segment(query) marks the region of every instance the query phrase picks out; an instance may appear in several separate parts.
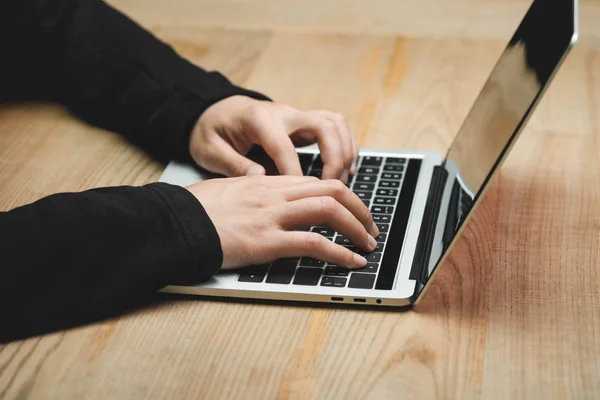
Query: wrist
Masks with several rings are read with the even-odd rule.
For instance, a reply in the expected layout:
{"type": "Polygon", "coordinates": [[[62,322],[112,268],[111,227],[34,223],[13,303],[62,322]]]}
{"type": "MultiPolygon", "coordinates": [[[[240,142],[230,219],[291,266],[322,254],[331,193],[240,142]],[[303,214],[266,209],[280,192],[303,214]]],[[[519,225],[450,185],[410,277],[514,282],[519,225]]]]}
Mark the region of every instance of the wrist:
{"type": "Polygon", "coordinates": [[[181,237],[189,252],[189,268],[182,278],[184,282],[175,282],[184,284],[207,278],[218,272],[223,262],[223,255],[220,237],[212,220],[199,200],[189,189],[182,187],[161,182],[157,182],[146,186],[162,194],[179,228],[181,237]]]}

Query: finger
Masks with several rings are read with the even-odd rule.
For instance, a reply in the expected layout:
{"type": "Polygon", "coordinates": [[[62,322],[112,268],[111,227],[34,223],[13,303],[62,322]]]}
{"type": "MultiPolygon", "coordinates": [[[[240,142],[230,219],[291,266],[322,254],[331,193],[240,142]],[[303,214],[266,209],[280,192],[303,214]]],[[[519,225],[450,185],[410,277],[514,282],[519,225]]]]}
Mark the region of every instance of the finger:
{"type": "Polygon", "coordinates": [[[357,166],[359,155],[359,149],[355,136],[353,135],[345,118],[344,117],[344,122],[351,137],[352,145],[352,164],[350,170],[350,174],[354,176],[357,172],[357,166]]]}
{"type": "Polygon", "coordinates": [[[230,177],[236,177],[248,175],[263,175],[266,173],[264,167],[250,160],[239,153],[228,143],[217,135],[210,145],[212,148],[207,157],[206,164],[212,171],[230,177]]]}
{"type": "Polygon", "coordinates": [[[303,175],[298,155],[297,155],[295,147],[287,134],[280,134],[267,137],[269,135],[264,135],[260,143],[276,165],[278,172],[283,175],[290,175],[301,176],[303,175]]]}
{"type": "Polygon", "coordinates": [[[303,184],[314,182],[318,182],[321,180],[319,178],[311,176],[300,176],[278,175],[273,175],[271,176],[265,176],[261,177],[261,183],[266,184],[272,187],[282,189],[284,190],[289,187],[293,187],[298,185],[303,184]]]}
{"type": "Polygon", "coordinates": [[[373,237],[379,236],[379,231],[372,218],[372,215],[369,209],[356,194],[352,193],[344,184],[337,180],[318,180],[299,184],[284,188],[284,198],[290,202],[301,199],[306,198],[329,196],[333,198],[349,211],[364,227],[373,237]]]}
{"type": "Polygon", "coordinates": [[[344,166],[346,171],[350,172],[354,159],[354,139],[350,131],[346,121],[344,117],[340,114],[328,111],[320,111],[323,115],[335,124],[336,131],[340,137],[341,142],[343,150],[343,158],[344,166]]]}
{"type": "Polygon", "coordinates": [[[351,144],[351,148],[350,150],[351,156],[350,175],[355,175],[357,171],[356,172],[356,167],[358,160],[359,155],[358,152],[358,146],[355,138],[350,128],[346,118],[340,115],[338,117],[339,121],[338,123],[343,127],[342,131],[344,134],[344,140],[351,144]]]}
{"type": "Polygon", "coordinates": [[[274,118],[271,114],[264,114],[257,118],[257,121],[254,134],[256,143],[263,147],[265,151],[274,162],[280,174],[302,176],[302,171],[299,158],[293,143],[289,136],[290,129],[278,118],[274,118]]]}
{"type": "Polygon", "coordinates": [[[320,197],[313,197],[301,199],[287,203],[283,207],[283,212],[280,220],[280,224],[284,229],[289,230],[297,229],[298,227],[315,226],[327,226],[332,228],[341,234],[349,238],[352,243],[364,250],[371,251],[376,247],[376,241],[353,214],[332,197],[326,196],[320,197]]]}
{"type": "Polygon", "coordinates": [[[314,134],[320,150],[322,160],[324,165],[322,179],[339,179],[343,173],[344,167],[344,161],[343,149],[340,136],[336,131],[336,125],[331,121],[318,113],[310,112],[298,112],[294,115],[292,123],[293,131],[303,130],[307,130],[314,134]]]}
{"type": "Polygon", "coordinates": [[[343,172],[341,178],[340,176],[340,180],[346,184],[348,182],[349,176],[349,170],[346,170],[346,168],[343,172]]]}
{"type": "Polygon", "coordinates": [[[354,175],[357,173],[357,165],[359,157],[359,148],[355,138],[353,134],[352,138],[353,142],[353,163],[351,169],[351,174],[354,175]]]}
{"type": "Polygon", "coordinates": [[[367,261],[364,257],[340,245],[338,245],[317,233],[309,232],[300,232],[292,231],[284,234],[279,242],[281,249],[282,258],[289,257],[299,257],[306,256],[334,264],[355,269],[362,268],[366,265],[367,261]]]}

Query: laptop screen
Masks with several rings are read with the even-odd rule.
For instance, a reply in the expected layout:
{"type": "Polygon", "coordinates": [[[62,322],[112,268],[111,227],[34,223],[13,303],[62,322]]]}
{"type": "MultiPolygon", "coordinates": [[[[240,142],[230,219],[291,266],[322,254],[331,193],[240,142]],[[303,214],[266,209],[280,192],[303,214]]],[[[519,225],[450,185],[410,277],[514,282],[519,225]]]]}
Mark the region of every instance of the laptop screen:
{"type": "Polygon", "coordinates": [[[445,208],[439,219],[447,219],[442,243],[433,244],[439,250],[431,253],[428,277],[453,239],[469,212],[474,199],[481,193],[525,123],[567,52],[576,39],[576,0],[535,0],[495,65],[447,153],[444,165],[453,186],[453,200],[449,202],[447,216],[445,208]]]}
{"type": "Polygon", "coordinates": [[[468,189],[474,194],[480,191],[496,163],[528,115],[535,101],[555,70],[572,41],[575,31],[573,0],[535,0],[494,68],[455,139],[447,154],[447,158],[456,165],[468,189]]]}

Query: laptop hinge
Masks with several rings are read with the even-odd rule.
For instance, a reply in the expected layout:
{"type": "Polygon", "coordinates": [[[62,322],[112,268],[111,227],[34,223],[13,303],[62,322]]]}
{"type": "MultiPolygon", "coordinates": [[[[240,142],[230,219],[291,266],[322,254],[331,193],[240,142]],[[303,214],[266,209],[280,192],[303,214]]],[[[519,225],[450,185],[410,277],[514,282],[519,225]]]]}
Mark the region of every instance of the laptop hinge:
{"type": "Polygon", "coordinates": [[[410,274],[410,279],[415,280],[423,285],[428,277],[428,269],[430,257],[442,199],[448,175],[446,169],[441,166],[435,166],[433,172],[429,191],[420,231],[410,274]]]}

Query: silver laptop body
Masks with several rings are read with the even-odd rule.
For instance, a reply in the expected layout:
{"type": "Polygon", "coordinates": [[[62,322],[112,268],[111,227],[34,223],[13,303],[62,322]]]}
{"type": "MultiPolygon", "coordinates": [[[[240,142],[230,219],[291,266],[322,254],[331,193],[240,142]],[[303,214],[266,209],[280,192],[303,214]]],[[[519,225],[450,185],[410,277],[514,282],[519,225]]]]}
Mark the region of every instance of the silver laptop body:
{"type": "MultiPolygon", "coordinates": [[[[348,186],[371,208],[382,233],[378,251],[366,255],[369,261],[368,268],[352,271],[308,258],[277,260],[271,264],[218,273],[206,281],[163,288],[162,292],[218,297],[383,306],[406,306],[418,303],[429,286],[439,265],[444,261],[485,192],[531,115],[567,54],[577,40],[578,0],[535,0],[524,17],[488,78],[446,155],[437,153],[379,149],[361,149],[357,175],[348,186]]],[[[186,186],[215,176],[193,166],[172,162],[167,165],[159,181],[186,186]]],[[[312,146],[297,150],[305,173],[319,177],[321,165],[317,147],[312,146]]],[[[352,246],[346,239],[327,227],[311,227],[316,231],[343,245],[352,246]]],[[[269,159],[261,162],[270,170],[269,159]]]]}

